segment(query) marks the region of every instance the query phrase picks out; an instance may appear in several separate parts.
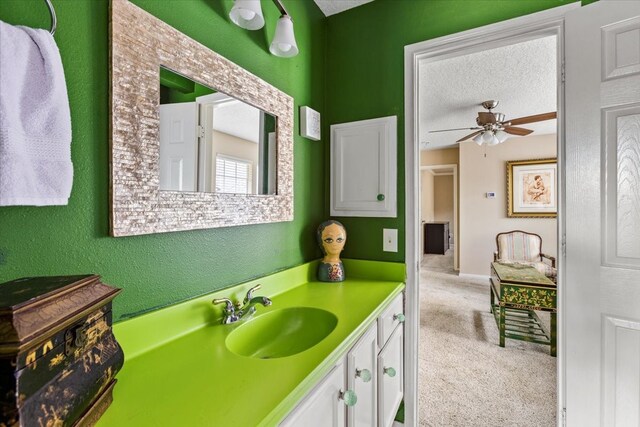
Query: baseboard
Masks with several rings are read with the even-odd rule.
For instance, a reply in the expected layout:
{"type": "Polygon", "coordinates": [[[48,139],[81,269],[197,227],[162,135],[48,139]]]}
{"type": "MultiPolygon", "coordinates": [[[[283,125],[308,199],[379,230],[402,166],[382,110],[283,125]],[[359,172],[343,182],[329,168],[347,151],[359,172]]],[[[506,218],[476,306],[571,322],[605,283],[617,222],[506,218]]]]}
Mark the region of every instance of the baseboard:
{"type": "Polygon", "coordinates": [[[491,276],[487,275],[470,274],[464,273],[460,273],[457,275],[461,278],[466,279],[488,280],[489,280],[491,276]]]}
{"type": "Polygon", "coordinates": [[[403,427],[404,425],[404,424],[397,421],[394,421],[392,425],[392,427],[403,427]]]}

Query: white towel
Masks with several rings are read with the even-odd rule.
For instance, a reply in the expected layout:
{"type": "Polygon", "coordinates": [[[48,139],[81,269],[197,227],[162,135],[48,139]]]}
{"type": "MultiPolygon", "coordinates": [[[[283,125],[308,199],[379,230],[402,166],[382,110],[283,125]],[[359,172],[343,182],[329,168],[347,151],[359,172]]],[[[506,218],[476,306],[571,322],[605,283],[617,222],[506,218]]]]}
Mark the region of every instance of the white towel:
{"type": "Polygon", "coordinates": [[[71,120],[63,67],[57,46],[51,34],[45,30],[10,25],[0,21],[0,206],[17,205],[67,205],[73,178],[73,169],[70,152],[71,134],[71,120]]]}

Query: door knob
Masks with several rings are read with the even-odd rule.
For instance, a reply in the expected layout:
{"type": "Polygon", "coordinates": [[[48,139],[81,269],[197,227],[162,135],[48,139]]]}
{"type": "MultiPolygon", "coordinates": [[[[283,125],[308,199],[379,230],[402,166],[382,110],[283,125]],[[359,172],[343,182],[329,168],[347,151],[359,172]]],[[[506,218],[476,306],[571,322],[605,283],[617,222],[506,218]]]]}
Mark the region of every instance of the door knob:
{"type": "Polygon", "coordinates": [[[357,402],[357,396],[355,392],[351,390],[346,390],[348,391],[340,391],[339,398],[341,400],[343,400],[346,406],[354,406],[357,402]]]}
{"type": "Polygon", "coordinates": [[[361,369],[363,370],[356,369],[356,377],[361,377],[362,381],[366,383],[371,381],[372,377],[371,372],[367,369],[361,369]]]}
{"type": "Polygon", "coordinates": [[[394,368],[390,367],[386,367],[383,369],[383,373],[388,375],[390,377],[395,377],[396,375],[396,371],[394,368]]]}
{"type": "Polygon", "coordinates": [[[393,316],[393,320],[397,320],[398,322],[403,323],[405,322],[405,315],[402,313],[398,313],[393,316]]]}

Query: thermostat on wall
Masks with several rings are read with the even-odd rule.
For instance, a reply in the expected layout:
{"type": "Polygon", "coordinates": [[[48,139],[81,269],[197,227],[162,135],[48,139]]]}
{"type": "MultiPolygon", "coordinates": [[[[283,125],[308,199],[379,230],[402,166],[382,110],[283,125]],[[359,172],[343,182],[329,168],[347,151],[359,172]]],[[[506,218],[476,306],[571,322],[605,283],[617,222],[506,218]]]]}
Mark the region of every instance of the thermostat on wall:
{"type": "Polygon", "coordinates": [[[496,193],[494,192],[487,192],[486,194],[486,198],[490,199],[494,199],[496,197],[496,193]]]}
{"type": "Polygon", "coordinates": [[[304,137],[316,141],[320,140],[321,136],[321,126],[320,113],[306,106],[302,106],[304,107],[300,107],[300,134],[304,137]]]}

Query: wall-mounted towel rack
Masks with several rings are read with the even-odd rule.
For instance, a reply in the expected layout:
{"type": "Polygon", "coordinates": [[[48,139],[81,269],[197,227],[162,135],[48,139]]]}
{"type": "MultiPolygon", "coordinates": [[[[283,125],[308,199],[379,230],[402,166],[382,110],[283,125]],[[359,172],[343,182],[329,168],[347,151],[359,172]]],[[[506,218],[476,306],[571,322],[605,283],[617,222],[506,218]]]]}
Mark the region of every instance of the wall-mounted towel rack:
{"type": "Polygon", "coordinates": [[[54,35],[56,30],[57,24],[57,19],[56,15],[55,10],[51,2],[51,0],[45,0],[51,16],[51,27],[50,31],[51,35],[54,35]]]}

